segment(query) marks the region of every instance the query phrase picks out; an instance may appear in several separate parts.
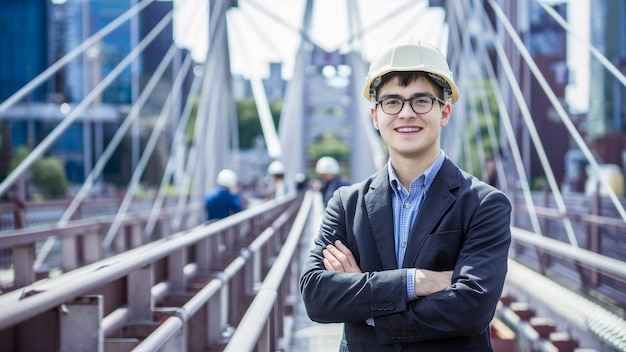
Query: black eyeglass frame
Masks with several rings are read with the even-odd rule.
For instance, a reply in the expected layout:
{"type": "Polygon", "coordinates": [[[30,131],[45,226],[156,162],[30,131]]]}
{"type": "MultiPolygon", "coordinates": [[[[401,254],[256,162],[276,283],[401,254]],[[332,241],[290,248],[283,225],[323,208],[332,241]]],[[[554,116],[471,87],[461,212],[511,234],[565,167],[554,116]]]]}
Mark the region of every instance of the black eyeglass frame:
{"type": "Polygon", "coordinates": [[[439,98],[435,96],[428,94],[419,94],[406,99],[400,96],[394,95],[386,96],[382,98],[375,102],[375,105],[381,105],[381,108],[384,113],[390,115],[396,115],[400,113],[404,107],[405,103],[407,102],[411,103],[409,105],[413,111],[417,114],[424,114],[429,113],[432,109],[434,105],[435,101],[439,102],[442,106],[446,104],[446,102],[439,98]],[[403,102],[399,109],[396,113],[388,113],[384,108],[382,102],[390,98],[394,99],[398,99],[403,102]],[[417,112],[414,107],[412,101],[419,98],[423,98],[425,97],[431,99],[431,103],[430,107],[427,111],[421,112],[417,112]]]}

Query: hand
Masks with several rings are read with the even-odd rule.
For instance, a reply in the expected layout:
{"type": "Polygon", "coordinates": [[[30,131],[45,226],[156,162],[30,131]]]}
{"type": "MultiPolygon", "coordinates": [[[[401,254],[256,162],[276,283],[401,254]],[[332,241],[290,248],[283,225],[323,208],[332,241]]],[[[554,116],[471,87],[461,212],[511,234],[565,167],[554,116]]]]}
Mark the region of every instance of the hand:
{"type": "Polygon", "coordinates": [[[334,245],[330,244],[322,252],[324,257],[323,261],[325,269],[331,271],[336,271],[350,273],[362,273],[350,249],[343,244],[338,239],[334,245]]]}
{"type": "Polygon", "coordinates": [[[415,287],[415,292],[417,296],[425,296],[442,290],[450,286],[452,277],[452,271],[444,271],[440,272],[422,269],[417,269],[415,273],[414,279],[415,287]]]}

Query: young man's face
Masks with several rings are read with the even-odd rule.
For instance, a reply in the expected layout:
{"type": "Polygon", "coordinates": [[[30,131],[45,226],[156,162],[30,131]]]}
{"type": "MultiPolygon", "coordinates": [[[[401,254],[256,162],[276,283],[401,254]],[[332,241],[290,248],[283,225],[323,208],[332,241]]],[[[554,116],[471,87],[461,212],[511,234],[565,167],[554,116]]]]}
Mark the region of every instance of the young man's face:
{"type": "MultiPolygon", "coordinates": [[[[412,109],[410,101],[406,101],[398,114],[389,114],[384,112],[380,104],[370,108],[374,126],[380,132],[382,137],[387,144],[391,157],[410,158],[434,158],[438,155],[440,148],[439,140],[441,128],[447,125],[451,111],[451,105],[446,103],[443,107],[439,102],[434,101],[429,112],[418,114],[412,109]]],[[[439,91],[428,79],[420,78],[410,83],[406,87],[400,86],[397,78],[393,78],[378,89],[378,96],[380,100],[391,96],[405,99],[409,99],[416,96],[427,95],[434,97],[439,96],[439,91]]]]}

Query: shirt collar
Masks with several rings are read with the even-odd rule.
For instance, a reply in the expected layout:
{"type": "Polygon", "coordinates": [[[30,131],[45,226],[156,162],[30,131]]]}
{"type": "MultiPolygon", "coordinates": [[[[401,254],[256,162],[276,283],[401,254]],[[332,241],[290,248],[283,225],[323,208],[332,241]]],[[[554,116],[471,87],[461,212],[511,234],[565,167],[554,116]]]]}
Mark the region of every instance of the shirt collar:
{"type": "MultiPolygon", "coordinates": [[[[441,149],[439,155],[437,158],[425,171],[414,180],[410,183],[412,184],[421,177],[424,176],[424,187],[426,191],[429,188],[433,181],[435,176],[440,169],[446,157],[444,152],[441,149]]],[[[389,182],[392,189],[397,192],[402,186],[391,164],[391,161],[388,161],[387,166],[389,177],[389,182]]]]}

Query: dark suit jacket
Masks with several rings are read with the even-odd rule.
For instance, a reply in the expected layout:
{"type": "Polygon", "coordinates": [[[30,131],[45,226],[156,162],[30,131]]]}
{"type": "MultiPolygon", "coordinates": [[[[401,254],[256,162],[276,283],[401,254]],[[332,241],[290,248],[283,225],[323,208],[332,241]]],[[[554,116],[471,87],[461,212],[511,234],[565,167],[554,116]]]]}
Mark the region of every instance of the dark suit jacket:
{"type": "Polygon", "coordinates": [[[323,323],[344,322],[344,333],[341,351],[491,351],[489,327],[502,291],[507,270],[507,260],[510,241],[510,202],[503,193],[459,169],[450,160],[446,159],[429,190],[409,235],[408,246],[402,268],[398,270],[395,258],[392,205],[387,167],[381,170],[363,182],[342,188],[336,193],[327,206],[315,245],[306,262],[300,280],[300,289],[308,315],[312,320],[323,323]],[[414,300],[408,300],[406,290],[406,268],[420,268],[438,271],[453,270],[452,284],[448,289],[414,300]],[[342,273],[324,270],[322,250],[338,238],[350,248],[363,274],[342,273]],[[366,318],[374,318],[375,328],[366,324],[366,318]]]}

